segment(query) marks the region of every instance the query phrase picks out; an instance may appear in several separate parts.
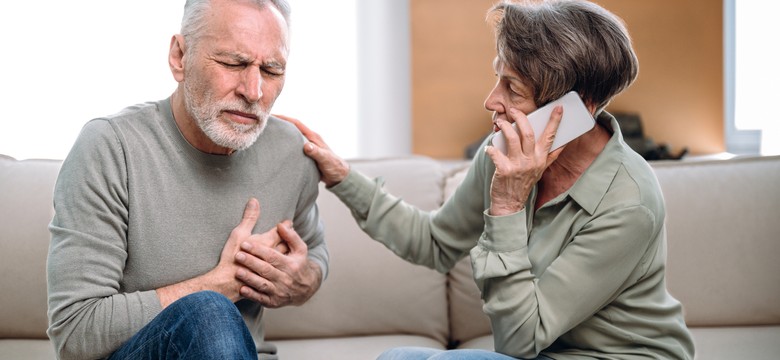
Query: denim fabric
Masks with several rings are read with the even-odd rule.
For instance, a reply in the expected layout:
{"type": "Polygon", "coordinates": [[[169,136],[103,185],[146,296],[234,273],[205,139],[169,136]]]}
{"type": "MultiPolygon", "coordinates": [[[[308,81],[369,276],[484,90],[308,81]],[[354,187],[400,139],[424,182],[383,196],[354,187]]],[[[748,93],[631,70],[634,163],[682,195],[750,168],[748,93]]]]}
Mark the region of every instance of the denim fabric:
{"type": "Polygon", "coordinates": [[[246,359],[257,360],[258,357],[254,342],[236,306],[224,296],[216,292],[202,291],[182,298],[170,305],[108,358],[112,360],[117,359],[246,359]]]}
{"type": "MultiPolygon", "coordinates": [[[[516,360],[515,358],[491,351],[472,349],[442,350],[418,347],[402,347],[390,349],[386,351],[379,356],[377,360],[516,360]]],[[[552,360],[551,358],[541,355],[533,360],[552,360]]]]}

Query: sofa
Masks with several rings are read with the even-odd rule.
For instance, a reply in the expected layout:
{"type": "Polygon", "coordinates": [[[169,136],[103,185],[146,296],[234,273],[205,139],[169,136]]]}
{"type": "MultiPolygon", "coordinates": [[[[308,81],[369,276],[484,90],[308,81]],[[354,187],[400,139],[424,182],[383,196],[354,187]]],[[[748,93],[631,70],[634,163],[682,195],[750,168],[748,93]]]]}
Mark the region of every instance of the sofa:
{"type": "MultiPolygon", "coordinates": [[[[743,157],[725,160],[667,161],[651,163],[661,183],[667,206],[668,257],[667,284],[671,293],[683,303],[687,322],[695,339],[697,359],[780,359],[780,169],[780,157],[743,157]]],[[[398,346],[423,346],[439,348],[492,348],[489,322],[481,310],[481,301],[466,258],[446,275],[405,262],[359,231],[347,210],[330,192],[323,190],[318,201],[326,230],[331,256],[330,275],[318,293],[303,306],[266,310],[266,337],[276,345],[281,359],[373,359],[387,348],[398,346]]],[[[0,154],[0,354],[0,359],[54,359],[54,351],[46,335],[47,319],[45,263],[50,234],[46,228],[53,214],[52,189],[61,163],[55,160],[17,160],[0,154]]],[[[370,175],[384,177],[388,190],[422,209],[437,209],[463,178],[468,163],[461,161],[441,161],[419,156],[385,159],[353,160],[350,165],[370,175]]]]}

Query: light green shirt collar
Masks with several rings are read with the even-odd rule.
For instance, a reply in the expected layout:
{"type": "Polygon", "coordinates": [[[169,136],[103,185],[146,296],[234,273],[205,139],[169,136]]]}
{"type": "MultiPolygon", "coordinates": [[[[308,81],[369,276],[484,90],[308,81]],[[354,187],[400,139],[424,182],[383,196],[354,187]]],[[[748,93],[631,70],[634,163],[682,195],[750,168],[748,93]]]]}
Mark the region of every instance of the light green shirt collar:
{"type": "Polygon", "coordinates": [[[604,149],[587,169],[584,173],[567,192],[569,197],[575,201],[579,206],[592,215],[600,204],[624,160],[625,154],[628,148],[623,139],[617,120],[610,114],[606,112],[602,112],[598,117],[597,121],[613,131],[613,134],[604,149]]]}

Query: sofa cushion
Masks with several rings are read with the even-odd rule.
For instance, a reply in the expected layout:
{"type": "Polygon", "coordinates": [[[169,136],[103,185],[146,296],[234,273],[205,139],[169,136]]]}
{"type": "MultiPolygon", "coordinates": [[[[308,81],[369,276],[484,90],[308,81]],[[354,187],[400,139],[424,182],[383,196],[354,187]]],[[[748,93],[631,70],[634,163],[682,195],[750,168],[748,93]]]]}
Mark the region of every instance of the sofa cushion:
{"type": "Polygon", "coordinates": [[[755,327],[726,327],[704,328],[692,328],[691,332],[693,336],[696,349],[695,358],[705,360],[710,359],[777,359],[780,353],[780,326],[757,326],[755,327]]]}
{"type": "Polygon", "coordinates": [[[444,349],[442,344],[432,339],[422,336],[400,335],[385,335],[383,336],[374,336],[339,338],[315,339],[287,340],[275,341],[280,359],[285,360],[335,359],[344,360],[365,360],[376,359],[381,353],[390,348],[406,346],[415,346],[444,349]],[[314,358],[312,354],[318,354],[314,358]]]}
{"type": "Polygon", "coordinates": [[[780,157],[774,156],[711,161],[658,162],[652,164],[663,190],[667,212],[668,258],[667,265],[667,285],[671,293],[683,303],[688,326],[714,326],[780,324],[780,262],[777,258],[780,248],[780,157]]]}
{"type": "Polygon", "coordinates": [[[38,339],[34,340],[30,339],[0,339],[0,360],[18,360],[22,359],[27,360],[49,360],[56,359],[54,351],[54,347],[48,339],[38,339]]]}
{"type": "Polygon", "coordinates": [[[0,158],[0,238],[0,290],[0,332],[0,338],[46,338],[47,315],[46,262],[50,237],[48,230],[48,225],[53,215],[52,195],[54,185],[61,162],[53,160],[30,160],[18,161],[5,156],[0,158]]]}
{"type": "MultiPolygon", "coordinates": [[[[331,262],[329,275],[316,295],[303,306],[266,310],[266,339],[287,339],[394,334],[410,334],[426,336],[446,345],[448,330],[446,280],[444,275],[424,267],[409,264],[363,233],[356,224],[346,207],[330,191],[322,190],[318,201],[319,209],[324,223],[331,262]]],[[[408,158],[366,161],[352,161],[351,166],[371,177],[382,176],[385,180],[385,187],[389,192],[422,209],[431,210],[441,206],[444,173],[438,162],[425,158],[408,158]]]]}
{"type": "Polygon", "coordinates": [[[494,351],[495,347],[494,346],[494,340],[492,335],[482,335],[484,336],[477,337],[465,342],[461,343],[458,347],[460,349],[480,349],[485,350],[494,351]]]}
{"type": "MultiPolygon", "coordinates": [[[[489,319],[482,310],[481,294],[473,278],[470,259],[466,257],[458,262],[448,275],[448,289],[451,330],[451,341],[457,346],[474,338],[487,335],[491,333],[490,323],[489,319]]],[[[457,166],[452,166],[452,174],[447,177],[444,189],[445,200],[451,196],[465,177],[469,167],[469,161],[457,166]]]]}
{"type": "Polygon", "coordinates": [[[491,334],[490,321],[488,317],[482,310],[483,303],[479,289],[473,279],[470,258],[467,257],[459,261],[453,269],[449,272],[448,277],[449,282],[448,293],[450,300],[450,304],[451,340],[457,345],[477,337],[491,334]]]}

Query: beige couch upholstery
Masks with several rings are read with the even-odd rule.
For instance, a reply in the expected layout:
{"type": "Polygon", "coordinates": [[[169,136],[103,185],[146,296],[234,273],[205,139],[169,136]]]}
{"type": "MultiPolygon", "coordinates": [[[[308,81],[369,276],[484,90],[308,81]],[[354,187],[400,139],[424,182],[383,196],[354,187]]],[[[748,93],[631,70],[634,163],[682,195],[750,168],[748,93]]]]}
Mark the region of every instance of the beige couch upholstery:
{"type": "MultiPolygon", "coordinates": [[[[695,337],[698,359],[780,359],[780,206],[780,156],[711,161],[658,162],[653,164],[666,197],[668,218],[668,287],[685,306],[686,319],[695,337]]],[[[405,263],[362,234],[347,211],[330,192],[323,191],[319,200],[331,254],[331,274],[320,291],[304,306],[267,310],[267,337],[277,344],[282,359],[373,359],[387,347],[410,346],[492,348],[488,319],[480,312],[481,302],[465,259],[447,275],[405,263]]],[[[47,225],[52,215],[51,192],[61,162],[50,160],[17,161],[0,155],[0,359],[54,359],[54,352],[46,336],[46,294],[45,261],[49,239],[47,225]]],[[[423,209],[436,209],[462,178],[464,163],[445,163],[422,157],[352,161],[354,167],[370,175],[385,177],[387,189],[423,209]]]]}

